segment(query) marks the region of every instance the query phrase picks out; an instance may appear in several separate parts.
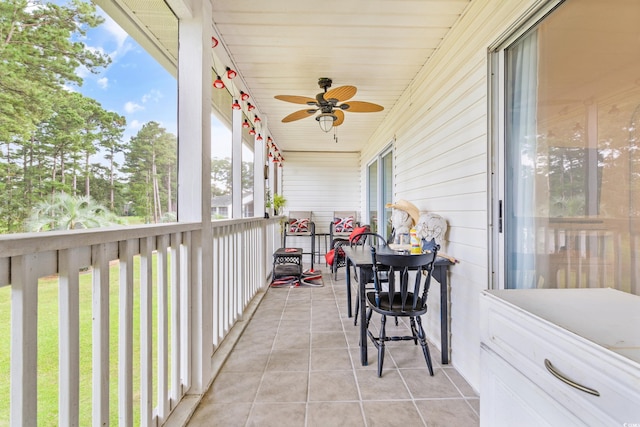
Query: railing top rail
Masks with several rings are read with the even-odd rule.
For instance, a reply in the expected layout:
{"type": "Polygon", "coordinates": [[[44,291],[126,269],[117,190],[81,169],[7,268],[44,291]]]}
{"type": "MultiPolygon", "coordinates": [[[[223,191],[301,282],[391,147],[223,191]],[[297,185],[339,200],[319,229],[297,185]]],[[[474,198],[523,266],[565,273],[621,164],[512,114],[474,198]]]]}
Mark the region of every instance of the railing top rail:
{"type": "Polygon", "coordinates": [[[74,230],[54,231],[35,233],[23,233],[0,235],[0,258],[30,254],[54,250],[58,250],[131,239],[136,239],[197,230],[201,229],[202,224],[198,222],[188,223],[154,224],[131,226],[123,226],[74,230]]]}
{"type": "Polygon", "coordinates": [[[214,228],[223,226],[260,221],[264,221],[276,223],[280,221],[281,219],[286,217],[280,216],[276,216],[265,219],[260,217],[256,217],[236,219],[224,219],[212,220],[212,225],[214,228]]]}
{"type": "MultiPolygon", "coordinates": [[[[203,227],[201,222],[186,222],[184,223],[158,224],[144,224],[133,226],[120,226],[88,229],[22,233],[0,235],[0,258],[10,257],[49,251],[67,249],[104,243],[115,242],[130,239],[137,239],[162,235],[199,230],[203,227]]],[[[259,217],[248,218],[221,220],[216,220],[211,223],[213,228],[259,221],[266,221],[259,217]]],[[[275,217],[266,220],[270,222],[279,222],[281,217],[275,217]]]]}

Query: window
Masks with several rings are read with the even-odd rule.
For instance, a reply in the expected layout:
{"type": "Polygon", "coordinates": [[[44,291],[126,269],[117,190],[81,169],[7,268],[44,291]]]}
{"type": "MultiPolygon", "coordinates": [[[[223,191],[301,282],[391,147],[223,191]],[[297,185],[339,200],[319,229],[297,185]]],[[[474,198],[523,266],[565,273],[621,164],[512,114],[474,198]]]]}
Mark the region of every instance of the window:
{"type": "Polygon", "coordinates": [[[392,148],[388,148],[373,160],[369,165],[367,171],[367,196],[368,216],[372,231],[387,237],[391,235],[391,208],[386,208],[386,204],[392,202],[393,194],[393,153],[392,148]]]}
{"type": "Polygon", "coordinates": [[[640,3],[627,1],[567,0],[548,13],[544,18],[514,41],[496,50],[492,60],[505,83],[495,87],[495,99],[505,99],[504,105],[498,102],[494,114],[499,117],[497,147],[501,161],[497,201],[502,207],[504,228],[496,236],[499,248],[504,248],[504,275],[499,276],[504,288],[610,287],[640,295],[637,283],[640,270],[636,255],[640,247],[640,92],[640,58],[637,54],[640,44],[640,3]]]}

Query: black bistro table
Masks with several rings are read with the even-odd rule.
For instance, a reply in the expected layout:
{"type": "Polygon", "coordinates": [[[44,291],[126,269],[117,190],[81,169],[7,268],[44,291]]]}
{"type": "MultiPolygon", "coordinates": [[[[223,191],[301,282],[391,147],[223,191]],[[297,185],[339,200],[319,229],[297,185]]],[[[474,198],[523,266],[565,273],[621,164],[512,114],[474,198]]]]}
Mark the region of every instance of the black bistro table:
{"type": "MultiPolygon", "coordinates": [[[[366,301],[365,288],[367,284],[367,279],[372,273],[372,258],[369,244],[355,247],[343,246],[346,259],[346,277],[348,312],[348,316],[352,317],[351,304],[351,288],[350,265],[358,269],[360,308],[360,340],[361,362],[364,367],[368,364],[367,345],[368,340],[366,322],[366,301]]],[[[434,266],[432,277],[440,283],[441,355],[441,364],[449,364],[449,340],[448,305],[449,301],[448,282],[448,267],[454,263],[445,258],[437,257],[434,266]]],[[[386,246],[375,249],[377,253],[399,254],[387,246],[386,246]]]]}

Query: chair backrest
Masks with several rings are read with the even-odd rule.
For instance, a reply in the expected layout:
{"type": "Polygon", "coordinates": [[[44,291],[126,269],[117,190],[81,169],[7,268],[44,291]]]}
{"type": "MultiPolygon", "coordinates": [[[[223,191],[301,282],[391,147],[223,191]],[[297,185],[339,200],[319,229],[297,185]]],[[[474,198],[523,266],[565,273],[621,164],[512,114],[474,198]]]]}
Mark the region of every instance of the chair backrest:
{"type": "Polygon", "coordinates": [[[330,233],[333,235],[339,235],[350,234],[353,230],[359,223],[357,221],[357,211],[333,211],[333,219],[330,225],[330,233]]]}
{"type": "Polygon", "coordinates": [[[312,232],[313,227],[312,212],[310,211],[289,211],[289,220],[285,231],[288,234],[307,234],[312,232]]]}
{"type": "Polygon", "coordinates": [[[427,297],[429,289],[433,267],[439,247],[436,246],[431,252],[413,255],[389,254],[378,254],[375,247],[371,248],[373,267],[373,274],[376,305],[384,304],[389,306],[392,311],[407,312],[423,310],[426,306],[427,297]],[[388,292],[384,293],[382,287],[382,281],[388,283],[388,292]],[[415,279],[410,283],[410,271],[415,273],[415,279]],[[384,279],[380,276],[384,273],[384,279]],[[420,279],[424,278],[424,282],[420,279]]]}
{"type": "Polygon", "coordinates": [[[373,247],[374,246],[378,247],[387,245],[387,241],[380,235],[376,233],[372,232],[363,232],[358,234],[357,234],[350,239],[350,246],[361,246],[365,244],[365,243],[373,247]]]}

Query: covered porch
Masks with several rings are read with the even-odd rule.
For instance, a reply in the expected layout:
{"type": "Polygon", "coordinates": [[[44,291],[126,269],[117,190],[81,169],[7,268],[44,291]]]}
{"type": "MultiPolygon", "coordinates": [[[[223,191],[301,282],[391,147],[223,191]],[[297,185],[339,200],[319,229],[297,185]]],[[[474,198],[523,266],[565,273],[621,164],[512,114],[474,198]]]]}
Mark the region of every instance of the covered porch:
{"type": "MultiPolygon", "coordinates": [[[[505,286],[503,203],[505,128],[505,49],[561,3],[557,0],[327,1],[320,4],[285,0],[264,2],[188,0],[149,1],[99,0],[98,4],[144,46],[177,78],[178,168],[177,223],[0,236],[0,288],[10,288],[10,425],[38,425],[38,374],[45,363],[58,364],[57,425],[321,425],[333,416],[343,425],[374,425],[379,421],[418,425],[478,425],[481,367],[480,294],[485,290],[505,286]],[[359,222],[372,224],[386,236],[391,212],[386,203],[407,199],[422,211],[439,213],[449,224],[442,250],[460,261],[448,274],[450,365],[440,365],[440,290],[433,284],[425,326],[436,368],[435,377],[429,377],[418,349],[391,348],[384,378],[357,362],[358,332],[346,314],[344,269],[334,281],[320,260],[325,286],[315,289],[268,289],[273,252],[281,246],[283,221],[291,211],[313,211],[317,234],[327,234],[335,211],[356,211],[359,222]],[[212,220],[211,148],[218,142],[212,134],[212,116],[231,130],[233,187],[230,219],[212,220]],[[306,99],[321,91],[317,82],[320,77],[332,77],[334,87],[357,85],[356,101],[380,104],[385,110],[360,114],[346,109],[332,120],[341,122],[324,132],[306,99]],[[58,361],[39,360],[40,282],[45,277],[57,277],[58,361]],[[241,177],[242,145],[248,141],[253,149],[253,172],[252,217],[244,217],[241,177]],[[287,197],[286,209],[277,216],[266,204],[267,190],[287,197]],[[80,342],[81,317],[91,316],[90,340],[80,342]],[[80,358],[91,358],[90,373],[80,371],[80,358]],[[307,106],[295,124],[282,119],[307,106]],[[169,11],[169,23],[157,13],[158,2],[169,11]],[[211,87],[220,73],[228,91],[211,87]],[[299,96],[303,102],[284,102],[275,95],[299,96]],[[227,66],[239,73],[234,80],[223,77],[227,66]],[[81,418],[79,408],[91,407],[91,417],[81,418]],[[242,94],[250,95],[249,102],[233,107],[242,94]],[[255,135],[242,125],[250,119],[255,135]]],[[[547,237],[543,256],[570,254],[567,241],[585,253],[596,247],[593,227],[576,231],[555,225],[536,233],[547,237]]],[[[633,255],[640,246],[638,235],[623,239],[606,231],[601,247],[624,240],[628,248],[610,264],[587,266],[592,277],[633,277],[638,271],[633,255]]],[[[286,242],[309,251],[308,237],[286,242]]],[[[597,104],[598,98],[574,101],[580,108],[597,104]]],[[[567,288],[571,273],[553,266],[554,280],[563,271],[567,288]]],[[[535,277],[527,282],[542,287],[553,280],[535,277]]],[[[623,284],[637,292],[635,280],[623,284]]]]}

